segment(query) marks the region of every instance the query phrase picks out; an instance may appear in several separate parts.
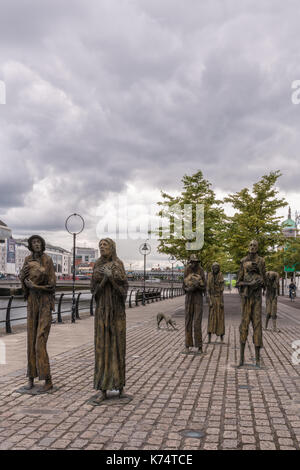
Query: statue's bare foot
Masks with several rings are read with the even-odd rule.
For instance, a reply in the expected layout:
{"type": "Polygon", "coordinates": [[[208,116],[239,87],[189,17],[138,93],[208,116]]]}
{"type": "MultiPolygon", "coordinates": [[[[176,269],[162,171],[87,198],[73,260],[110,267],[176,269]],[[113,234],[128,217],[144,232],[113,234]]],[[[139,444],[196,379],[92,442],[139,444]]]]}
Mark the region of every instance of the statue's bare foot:
{"type": "Polygon", "coordinates": [[[39,393],[46,393],[52,389],[53,389],[53,386],[51,378],[50,379],[46,379],[45,382],[44,386],[40,389],[39,393]]]}
{"type": "Polygon", "coordinates": [[[26,390],[30,390],[34,388],[34,380],[33,378],[29,378],[28,383],[25,387],[24,385],[24,389],[26,390]]]}
{"type": "Polygon", "coordinates": [[[96,397],[95,402],[101,403],[102,402],[107,399],[107,395],[106,390],[102,390],[104,391],[101,391],[101,395],[97,398],[96,397]]]}
{"type": "Polygon", "coordinates": [[[190,348],[188,347],[185,348],[185,353],[188,354],[190,353],[190,348]]]}

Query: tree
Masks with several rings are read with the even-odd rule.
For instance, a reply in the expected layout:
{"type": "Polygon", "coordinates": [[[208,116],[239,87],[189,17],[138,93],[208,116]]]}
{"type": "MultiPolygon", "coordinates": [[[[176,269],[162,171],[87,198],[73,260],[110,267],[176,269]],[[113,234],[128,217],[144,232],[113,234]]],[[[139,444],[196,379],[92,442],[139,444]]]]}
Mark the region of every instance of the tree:
{"type": "Polygon", "coordinates": [[[217,200],[215,193],[211,188],[211,183],[203,178],[203,172],[199,171],[191,176],[186,175],[182,178],[183,188],[182,192],[177,196],[173,196],[162,191],[161,194],[163,200],[157,203],[160,207],[159,215],[163,218],[167,220],[167,225],[159,231],[159,239],[158,252],[173,255],[184,264],[192,253],[196,253],[204,269],[208,269],[213,261],[217,260],[220,254],[225,258],[224,250],[222,244],[224,238],[225,216],[223,209],[221,205],[223,201],[217,200]],[[200,249],[189,249],[186,244],[190,241],[184,231],[184,226],[188,224],[188,216],[184,209],[187,205],[191,205],[193,209],[191,220],[191,226],[193,231],[199,235],[200,228],[197,220],[196,207],[202,203],[204,210],[204,223],[203,227],[204,237],[204,246],[200,249]]]}
{"type": "MultiPolygon", "coordinates": [[[[273,270],[278,272],[281,277],[285,277],[284,266],[291,268],[295,267],[295,271],[299,271],[300,263],[300,238],[289,238],[285,240],[284,247],[281,248],[275,253],[270,256],[267,263],[267,269],[273,270]]],[[[293,276],[293,271],[288,274],[293,276]]]]}
{"type": "Polygon", "coordinates": [[[240,191],[225,198],[224,202],[231,203],[236,212],[232,217],[228,217],[227,222],[226,245],[237,267],[241,258],[246,254],[249,243],[252,239],[256,239],[259,244],[259,253],[266,258],[266,261],[269,266],[271,261],[275,262],[276,256],[279,260],[280,253],[277,253],[278,247],[284,246],[284,239],[281,226],[281,218],[277,214],[278,209],[285,207],[287,203],[284,198],[278,198],[278,191],[275,186],[278,179],[281,175],[280,171],[275,171],[263,176],[252,188],[252,193],[247,187],[240,191]]]}

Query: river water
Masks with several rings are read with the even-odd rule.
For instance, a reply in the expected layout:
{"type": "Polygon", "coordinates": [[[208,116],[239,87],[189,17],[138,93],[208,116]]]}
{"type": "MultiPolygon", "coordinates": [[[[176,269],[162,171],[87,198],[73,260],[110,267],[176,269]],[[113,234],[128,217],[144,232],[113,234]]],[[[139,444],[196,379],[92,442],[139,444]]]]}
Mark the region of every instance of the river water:
{"type": "MultiPolygon", "coordinates": [[[[22,297],[15,297],[12,302],[10,316],[12,325],[23,324],[26,322],[27,314],[27,310],[26,303],[22,297]]],[[[72,297],[72,293],[65,291],[62,303],[61,310],[62,317],[71,317],[72,297]]],[[[82,311],[89,311],[90,308],[91,294],[90,292],[82,292],[80,297],[79,312],[82,311]]],[[[8,297],[0,297],[0,328],[3,328],[5,326],[6,312],[7,307],[9,299],[8,297]]],[[[62,292],[55,296],[55,308],[56,314],[59,299],[62,292]]],[[[53,317],[54,321],[57,317],[57,316],[54,312],[53,317]]],[[[77,299],[78,293],[75,294],[75,299],[77,299]]]]}
{"type": "MultiPolygon", "coordinates": [[[[26,323],[27,313],[27,308],[25,303],[23,297],[14,297],[11,306],[10,319],[11,317],[11,325],[13,326],[18,324],[22,324],[26,323]]],[[[64,295],[61,307],[61,316],[67,318],[71,318],[72,298],[72,292],[68,291],[69,292],[64,292],[64,295]]],[[[91,293],[88,291],[81,293],[79,307],[79,316],[81,312],[89,312],[90,310],[91,293]]],[[[5,327],[6,312],[8,304],[9,297],[0,297],[0,329],[5,327]]],[[[58,307],[58,303],[60,296],[63,292],[61,292],[55,295],[55,311],[57,314],[58,307]]],[[[133,304],[135,300],[135,295],[136,290],[133,289],[132,300],[133,304]]],[[[127,300],[127,304],[128,306],[130,292],[132,289],[129,289],[127,300]]],[[[57,319],[57,316],[54,312],[53,319],[57,319]]],[[[77,298],[79,293],[75,293],[75,301],[77,298]]],[[[95,301],[94,303],[94,309],[95,307],[95,301]]]]}

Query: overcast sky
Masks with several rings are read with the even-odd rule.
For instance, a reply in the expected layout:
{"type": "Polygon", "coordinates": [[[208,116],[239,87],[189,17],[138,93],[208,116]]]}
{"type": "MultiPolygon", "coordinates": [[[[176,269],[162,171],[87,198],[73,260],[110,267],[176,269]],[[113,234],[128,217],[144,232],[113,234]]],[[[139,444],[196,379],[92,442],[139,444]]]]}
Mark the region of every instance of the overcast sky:
{"type": "MultiPolygon", "coordinates": [[[[71,212],[78,212],[86,218],[86,229],[80,237],[80,243],[95,246],[102,235],[99,229],[103,212],[111,210],[111,202],[119,195],[126,195],[130,206],[140,201],[147,208],[158,200],[161,189],[171,192],[178,191],[183,173],[191,174],[200,169],[219,194],[236,191],[256,181],[260,176],[273,169],[281,169],[280,188],[292,205],[292,210],[300,209],[299,168],[300,120],[300,106],[291,103],[292,82],[300,78],[300,5],[298,0],[91,0],[0,0],[0,78],[6,85],[6,105],[0,105],[0,218],[12,228],[14,236],[25,236],[37,232],[43,234],[48,241],[70,248],[71,240],[64,231],[64,220],[71,212]]],[[[119,254],[126,261],[138,261],[137,249],[141,241],[121,241],[119,254]]],[[[154,254],[151,262],[159,262],[159,257],[154,254]]]]}

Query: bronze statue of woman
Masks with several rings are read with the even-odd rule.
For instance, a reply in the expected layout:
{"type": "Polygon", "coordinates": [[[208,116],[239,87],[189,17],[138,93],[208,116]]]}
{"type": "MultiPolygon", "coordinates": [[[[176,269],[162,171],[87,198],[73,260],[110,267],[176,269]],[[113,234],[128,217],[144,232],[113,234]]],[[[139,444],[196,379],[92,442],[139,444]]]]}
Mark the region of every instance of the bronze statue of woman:
{"type": "Polygon", "coordinates": [[[96,261],[91,282],[91,291],[94,295],[96,303],[95,320],[95,357],[94,388],[101,391],[100,397],[95,400],[96,404],[101,402],[107,398],[107,391],[112,390],[118,390],[121,398],[125,383],[125,364],[126,342],[126,322],[125,305],[128,287],[128,283],[123,263],[117,256],[115,242],[109,238],[100,240],[99,244],[100,252],[100,258],[96,261]]]}
{"type": "Polygon", "coordinates": [[[224,300],[223,296],[224,286],[224,279],[222,274],[220,271],[220,266],[218,262],[214,262],[212,266],[212,271],[208,275],[207,284],[207,288],[209,299],[209,305],[208,330],[208,342],[211,343],[211,335],[214,334],[221,337],[222,343],[225,332],[224,311],[224,300]]]}
{"type": "Polygon", "coordinates": [[[32,254],[26,257],[21,271],[19,276],[21,281],[24,293],[24,297],[27,302],[27,340],[28,362],[27,375],[29,380],[27,390],[33,389],[34,385],[34,380],[37,376],[41,380],[45,380],[45,385],[39,392],[47,392],[53,388],[50,370],[49,359],[46,348],[52,320],[52,312],[54,309],[54,298],[56,282],[55,270],[52,259],[44,253],[45,249],[45,242],[43,238],[38,235],[33,235],[28,240],[28,247],[32,254]]]}
{"type": "Polygon", "coordinates": [[[277,317],[277,300],[279,288],[279,280],[280,278],[278,273],[273,271],[267,271],[266,274],[266,283],[265,287],[266,295],[266,321],[265,328],[267,331],[269,319],[272,317],[273,322],[273,331],[278,332],[276,323],[277,317]]]}

